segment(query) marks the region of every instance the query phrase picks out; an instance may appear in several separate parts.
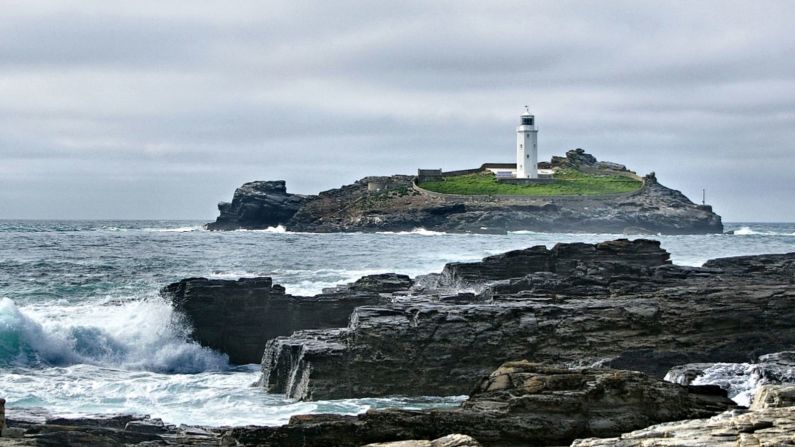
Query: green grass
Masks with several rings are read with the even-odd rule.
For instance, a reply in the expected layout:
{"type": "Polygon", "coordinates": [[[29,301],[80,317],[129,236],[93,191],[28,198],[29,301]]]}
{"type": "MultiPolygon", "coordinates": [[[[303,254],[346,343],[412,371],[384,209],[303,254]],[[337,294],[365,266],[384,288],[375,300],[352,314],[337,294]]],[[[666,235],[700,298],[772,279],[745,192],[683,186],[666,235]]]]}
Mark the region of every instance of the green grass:
{"type": "Polygon", "coordinates": [[[642,186],[642,182],[630,177],[618,175],[603,175],[586,173],[572,169],[560,169],[554,175],[555,182],[546,184],[518,185],[497,182],[495,175],[489,172],[458,176],[448,177],[440,181],[424,182],[419,186],[430,191],[449,194],[470,195],[515,195],[538,196],[579,195],[592,196],[636,191],[642,186]]]}

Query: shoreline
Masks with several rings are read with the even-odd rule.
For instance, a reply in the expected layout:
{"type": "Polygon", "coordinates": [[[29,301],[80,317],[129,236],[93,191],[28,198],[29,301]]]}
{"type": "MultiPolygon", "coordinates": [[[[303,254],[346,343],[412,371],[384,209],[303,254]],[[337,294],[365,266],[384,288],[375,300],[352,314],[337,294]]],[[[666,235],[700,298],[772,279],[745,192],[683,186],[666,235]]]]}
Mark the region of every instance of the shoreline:
{"type": "MultiPolygon", "coordinates": [[[[659,258],[655,258],[659,260],[653,262],[653,264],[643,268],[627,277],[627,271],[617,275],[618,271],[608,270],[600,274],[610,283],[617,280],[624,281],[637,275],[639,285],[646,284],[652,284],[668,278],[672,281],[680,275],[684,274],[687,277],[694,275],[693,278],[699,278],[697,277],[707,278],[711,275],[715,275],[715,269],[723,269],[724,273],[721,275],[727,275],[729,270],[733,272],[735,271],[737,266],[734,265],[732,260],[722,260],[716,261],[702,268],[689,268],[677,267],[672,270],[665,266],[665,263],[660,263],[659,258]],[[640,274],[647,267],[656,272],[650,276],[643,276],[648,274],[646,273],[640,274]],[[717,261],[718,265],[714,265],[717,261]]],[[[565,273],[569,267],[561,270],[561,267],[555,267],[555,271],[542,274],[543,271],[526,270],[513,272],[504,273],[505,277],[501,279],[497,277],[490,276],[484,277],[488,281],[496,280],[499,286],[496,289],[495,286],[490,286],[489,291],[490,289],[491,298],[486,298],[493,301],[496,296],[506,295],[506,297],[520,292],[525,293],[528,291],[536,290],[532,293],[542,293],[542,295],[534,298],[537,302],[534,306],[542,305],[542,301],[537,300],[543,296],[543,293],[549,293],[543,291],[544,289],[539,289],[537,288],[545,283],[534,283],[532,284],[537,284],[529,289],[521,289],[531,283],[523,283],[514,281],[511,286],[511,278],[520,279],[527,277],[528,274],[536,278],[532,281],[543,279],[543,281],[549,281],[553,278],[549,273],[554,273],[558,275],[564,274],[567,275],[570,273],[565,273]],[[505,281],[507,280],[509,284],[502,284],[501,281],[505,281]],[[509,286],[514,288],[513,289],[505,288],[509,286]]],[[[445,302],[441,306],[452,309],[454,308],[467,309],[480,309],[481,303],[480,305],[479,300],[488,295],[481,295],[480,299],[477,294],[473,295],[469,295],[458,293],[452,293],[447,295],[440,295],[437,297],[445,302]]],[[[479,275],[490,270],[484,268],[488,263],[484,264],[485,260],[478,263],[474,263],[476,267],[466,267],[468,268],[462,270],[461,267],[450,267],[447,276],[454,279],[458,278],[459,279],[467,277],[471,273],[464,273],[469,271],[482,272],[476,274],[479,275]]],[[[573,259],[583,260],[586,263],[581,266],[587,269],[582,272],[585,272],[594,269],[596,266],[601,265],[600,269],[608,265],[616,264],[616,261],[620,260],[618,258],[612,261],[608,260],[611,258],[606,258],[592,265],[587,263],[589,258],[587,256],[583,256],[585,252],[578,251],[576,255],[573,259]],[[608,264],[604,264],[603,260],[608,262],[608,264]]],[[[372,309],[364,313],[360,312],[357,320],[359,325],[365,324],[366,321],[376,321],[363,319],[364,316],[371,318],[368,315],[376,316],[378,319],[387,316],[383,314],[379,316],[378,312],[373,313],[372,309]]],[[[548,282],[545,287],[552,287],[551,291],[554,291],[555,295],[568,294],[575,292],[575,289],[556,289],[556,287],[561,287],[548,282]]],[[[601,284],[598,282],[592,283],[583,290],[589,290],[589,293],[598,295],[600,288],[605,286],[601,284]]],[[[377,295],[383,293],[388,293],[392,294],[402,291],[402,286],[398,288],[398,290],[386,292],[378,287],[370,290],[377,295]]],[[[643,308],[646,304],[641,305],[638,301],[634,306],[641,306],[636,310],[637,316],[645,318],[646,312],[643,308]]],[[[644,255],[640,258],[627,258],[629,265],[634,265],[638,267],[637,261],[641,259],[647,259],[645,254],[644,255]]],[[[569,245],[582,247],[584,249],[592,245],[590,244],[578,244],[563,244],[561,250],[567,250],[565,247],[569,245]]],[[[342,288],[336,291],[337,294],[350,295],[349,289],[342,288]]],[[[554,259],[558,260],[554,262],[563,262],[567,265],[565,260],[571,258],[559,257],[563,255],[555,255],[554,259]]],[[[652,259],[659,256],[659,252],[653,251],[649,251],[648,253],[651,257],[647,258],[652,259]]],[[[390,306],[390,312],[397,311],[401,308],[393,303],[390,306]]],[[[577,276],[577,281],[581,281],[589,278],[589,275],[594,275],[591,273],[584,276],[577,276]]],[[[413,298],[403,297],[399,294],[392,297],[394,298],[411,300],[413,298]]],[[[421,306],[430,305],[429,309],[439,305],[427,302],[421,306]]],[[[765,257],[763,256],[752,256],[747,258],[751,258],[760,259],[765,257]]],[[[470,374],[468,380],[474,380],[475,374],[470,374]]],[[[771,272],[770,281],[779,273],[774,274],[771,272]]],[[[375,307],[378,308],[383,307],[381,304],[376,303],[375,307]]],[[[702,280],[691,279],[697,282],[690,285],[690,287],[702,280]]],[[[370,282],[366,287],[373,287],[374,283],[370,282]]],[[[748,273],[743,273],[739,270],[736,271],[742,276],[748,273]]],[[[775,265],[764,262],[759,265],[775,265]]],[[[429,290],[419,293],[427,295],[429,290]]],[[[615,290],[621,293],[626,293],[619,291],[624,290],[620,288],[615,290]]],[[[319,421],[314,418],[312,424],[314,424],[319,421]]],[[[396,314],[390,314],[389,318],[393,318],[396,314]]],[[[683,279],[682,278],[678,279],[675,279],[675,283],[683,279]]],[[[737,235],[738,238],[742,238],[744,235],[737,235]]],[[[309,378],[310,382],[314,379],[310,376],[309,378]]],[[[545,246],[544,250],[549,250],[549,248],[545,246]]],[[[374,307],[371,305],[367,305],[364,307],[374,307]]],[[[623,249],[616,252],[617,253],[621,253],[623,249]]],[[[760,280],[765,277],[760,275],[760,280]]],[[[493,272],[499,272],[503,270],[497,270],[493,272]]],[[[300,429],[303,430],[308,429],[305,427],[300,429]]],[[[774,283],[764,286],[768,287],[774,283]]],[[[614,365],[620,367],[624,367],[621,365],[614,365]]],[[[291,430],[298,430],[295,428],[291,428],[291,430]]],[[[577,269],[570,271],[573,272],[577,271],[577,269]]],[[[627,292],[632,289],[626,289],[627,292]]],[[[514,260],[515,263],[515,258],[509,258],[514,260]]],[[[731,273],[731,275],[735,275],[735,273],[731,273]]],[[[764,279],[764,281],[768,281],[768,279],[764,279]]],[[[536,315],[536,319],[538,319],[538,315],[536,315]]],[[[394,340],[398,341],[401,339],[396,339],[394,340]]],[[[620,264],[626,261],[621,261],[620,264]]],[[[531,265],[529,264],[521,264],[524,265],[531,265]]],[[[514,359],[519,359],[519,356],[514,359]]],[[[630,251],[625,253],[632,253],[630,251]]],[[[476,282],[482,280],[478,279],[476,282]]],[[[773,352],[769,350],[766,352],[773,352]]],[[[597,244],[593,246],[599,246],[597,244]]],[[[588,250],[592,250],[589,247],[588,250]]],[[[501,256],[497,256],[498,259],[501,256]]],[[[493,275],[490,272],[489,275],[493,275]]],[[[517,298],[511,298],[515,300],[517,298]]],[[[616,241],[611,241],[615,243],[616,241]]]]}

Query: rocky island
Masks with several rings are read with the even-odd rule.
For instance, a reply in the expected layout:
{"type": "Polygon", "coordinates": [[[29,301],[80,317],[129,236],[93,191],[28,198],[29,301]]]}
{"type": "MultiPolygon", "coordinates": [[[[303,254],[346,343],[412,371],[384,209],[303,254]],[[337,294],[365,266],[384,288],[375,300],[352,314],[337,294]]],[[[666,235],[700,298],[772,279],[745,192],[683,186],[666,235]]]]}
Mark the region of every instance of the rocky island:
{"type": "Polygon", "coordinates": [[[707,205],[697,205],[681,193],[660,184],[653,173],[642,178],[618,163],[601,162],[580,148],[566,152],[566,157],[555,157],[538,165],[551,173],[547,177],[516,183],[519,179],[502,179],[499,174],[514,164],[486,164],[476,169],[452,172],[420,170],[417,176],[366,177],[352,184],[313,195],[289,194],[284,180],[248,182],[236,190],[232,201],[218,204],[220,214],[215,222],[207,224],[209,230],[263,229],[280,225],[291,231],[316,232],[351,232],[410,231],[418,228],[447,232],[502,233],[509,231],[574,232],[643,234],[692,234],[719,233],[723,231],[722,219],[707,205]]]}

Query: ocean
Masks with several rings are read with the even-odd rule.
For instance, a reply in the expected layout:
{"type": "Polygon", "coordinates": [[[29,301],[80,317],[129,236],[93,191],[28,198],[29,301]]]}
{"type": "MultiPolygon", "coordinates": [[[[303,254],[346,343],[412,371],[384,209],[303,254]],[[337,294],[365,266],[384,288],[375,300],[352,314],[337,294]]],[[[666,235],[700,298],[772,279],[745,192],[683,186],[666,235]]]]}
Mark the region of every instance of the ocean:
{"type": "MultiPolygon", "coordinates": [[[[357,399],[297,403],[253,386],[259,375],[259,365],[230,365],[226,356],[189,341],[187,325],[158,294],[160,288],[179,279],[197,276],[234,279],[245,276],[271,276],[291,294],[316,294],[326,287],[353,281],[366,274],[393,272],[415,275],[441,271],[446,262],[478,260],[485,256],[539,244],[551,246],[558,242],[594,242],[626,236],[618,235],[516,232],[505,235],[468,235],[427,232],[327,234],[293,233],[277,228],[259,231],[208,232],[196,221],[0,221],[0,396],[7,399],[8,415],[26,414],[45,409],[49,414],[61,416],[120,413],[147,414],[173,424],[210,425],[282,425],[294,414],[326,412],[357,414],[370,408],[448,406],[462,401],[462,396],[415,398],[357,399]]],[[[661,241],[677,264],[698,266],[708,259],[727,256],[795,252],[795,224],[730,223],[725,226],[735,234],[650,237],[661,241]]]]}

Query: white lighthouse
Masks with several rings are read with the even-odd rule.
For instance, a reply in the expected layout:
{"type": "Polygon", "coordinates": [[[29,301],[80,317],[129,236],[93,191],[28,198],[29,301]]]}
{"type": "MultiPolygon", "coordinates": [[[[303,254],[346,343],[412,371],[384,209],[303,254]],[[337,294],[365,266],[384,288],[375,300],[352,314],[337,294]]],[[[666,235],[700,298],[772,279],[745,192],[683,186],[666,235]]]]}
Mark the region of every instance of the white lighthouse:
{"type": "Polygon", "coordinates": [[[538,131],[535,124],[534,115],[530,114],[529,109],[525,106],[526,111],[520,116],[520,124],[517,128],[517,161],[516,178],[538,178],[537,161],[538,154],[537,145],[537,135],[538,131]]]}

